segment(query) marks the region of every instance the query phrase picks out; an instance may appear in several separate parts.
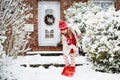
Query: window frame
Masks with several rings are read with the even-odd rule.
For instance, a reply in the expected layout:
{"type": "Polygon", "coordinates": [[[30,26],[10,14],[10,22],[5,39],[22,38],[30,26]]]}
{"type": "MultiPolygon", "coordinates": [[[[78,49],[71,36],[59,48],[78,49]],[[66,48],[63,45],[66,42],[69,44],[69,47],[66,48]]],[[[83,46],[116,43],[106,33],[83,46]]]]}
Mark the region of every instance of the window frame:
{"type": "Polygon", "coordinates": [[[99,5],[101,7],[105,9],[109,8],[108,7],[113,5],[114,7],[115,3],[115,0],[88,0],[91,2],[92,1],[95,5],[99,5]],[[108,4],[108,6],[103,6],[105,5],[108,4]],[[112,5],[109,5],[110,4],[112,5]],[[104,5],[103,5],[103,4],[104,4],[104,5]]]}

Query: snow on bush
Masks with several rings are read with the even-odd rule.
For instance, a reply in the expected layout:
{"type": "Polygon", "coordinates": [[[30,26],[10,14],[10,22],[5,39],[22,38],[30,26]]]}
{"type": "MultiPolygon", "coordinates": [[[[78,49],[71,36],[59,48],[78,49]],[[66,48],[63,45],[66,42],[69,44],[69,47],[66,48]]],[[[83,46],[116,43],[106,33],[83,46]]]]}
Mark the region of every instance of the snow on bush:
{"type": "Polygon", "coordinates": [[[120,35],[119,37],[120,33],[120,11],[115,11],[115,10],[110,8],[110,9],[106,11],[102,11],[96,14],[93,18],[89,18],[89,21],[86,21],[87,26],[86,29],[86,34],[84,35],[83,42],[83,47],[84,51],[86,51],[89,55],[90,58],[94,64],[95,67],[96,65],[96,70],[98,70],[106,72],[120,72],[120,35]],[[89,23],[87,22],[91,21],[93,20],[95,21],[89,23]],[[95,18],[96,20],[93,19],[95,18]]]}
{"type": "Polygon", "coordinates": [[[82,35],[81,39],[80,40],[80,44],[82,44],[82,38],[85,32],[85,27],[87,26],[85,22],[86,22],[86,21],[89,17],[93,17],[93,15],[99,12],[100,10],[101,12],[101,8],[97,6],[96,6],[90,2],[88,3],[84,3],[81,2],[77,3],[73,3],[73,5],[65,11],[64,11],[66,19],[67,22],[69,26],[75,26],[79,27],[79,28],[83,34],[82,35]]]}
{"type": "Polygon", "coordinates": [[[73,3],[73,5],[65,11],[65,14],[66,20],[69,26],[75,26],[79,27],[82,32],[84,33],[85,32],[86,22],[85,24],[86,20],[86,19],[90,18],[88,17],[94,17],[92,16],[101,10],[101,8],[97,6],[96,6],[93,4],[89,2],[90,3],[84,3],[81,2],[77,3],[73,3]]]}
{"type": "Polygon", "coordinates": [[[83,35],[82,44],[83,50],[88,53],[89,57],[89,59],[93,62],[94,66],[94,69],[105,72],[120,72],[120,35],[119,37],[120,33],[120,11],[114,11],[116,10],[112,7],[111,7],[107,10],[103,10],[103,9],[90,3],[83,3],[79,2],[81,3],[74,3],[70,8],[65,11],[67,22],[68,22],[70,26],[76,26],[80,28],[80,30],[86,34],[83,35]]]}
{"type": "Polygon", "coordinates": [[[29,19],[29,16],[30,12],[28,12],[32,9],[30,5],[31,4],[27,4],[22,0],[1,0],[0,3],[0,36],[3,36],[8,38],[5,41],[4,46],[2,43],[2,45],[4,48],[6,54],[9,55],[14,55],[15,58],[19,52],[26,52],[26,51],[30,49],[28,48],[27,47],[28,39],[27,32],[24,31],[24,23],[25,25],[26,21],[24,21],[29,19]]]}
{"type": "Polygon", "coordinates": [[[6,38],[5,36],[0,36],[0,58],[2,58],[5,53],[3,49],[3,45],[2,45],[4,42],[6,38]]]}

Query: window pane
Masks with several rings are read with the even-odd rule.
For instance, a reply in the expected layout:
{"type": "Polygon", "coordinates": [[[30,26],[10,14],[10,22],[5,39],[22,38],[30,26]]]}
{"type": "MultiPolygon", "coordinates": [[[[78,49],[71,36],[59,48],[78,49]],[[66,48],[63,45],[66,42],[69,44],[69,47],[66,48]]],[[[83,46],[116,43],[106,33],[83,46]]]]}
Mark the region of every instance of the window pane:
{"type": "Polygon", "coordinates": [[[47,33],[48,35],[49,31],[47,30],[45,30],[45,35],[47,33]]]}
{"type": "Polygon", "coordinates": [[[50,34],[50,38],[54,38],[54,34],[50,34]]]}
{"type": "Polygon", "coordinates": [[[46,33],[45,38],[49,38],[49,35],[47,34],[46,33]]]}
{"type": "Polygon", "coordinates": [[[50,30],[49,32],[49,30],[45,30],[45,38],[54,38],[54,30],[50,30]]]}
{"type": "Polygon", "coordinates": [[[47,30],[45,30],[45,38],[49,38],[49,31],[47,30]]]}
{"type": "Polygon", "coordinates": [[[51,30],[50,33],[54,33],[54,30],[51,30]]]}
{"type": "Polygon", "coordinates": [[[54,30],[51,30],[50,33],[50,38],[54,38],[54,30]]]}
{"type": "Polygon", "coordinates": [[[45,14],[54,14],[54,10],[52,9],[46,9],[45,12],[45,14]]]}

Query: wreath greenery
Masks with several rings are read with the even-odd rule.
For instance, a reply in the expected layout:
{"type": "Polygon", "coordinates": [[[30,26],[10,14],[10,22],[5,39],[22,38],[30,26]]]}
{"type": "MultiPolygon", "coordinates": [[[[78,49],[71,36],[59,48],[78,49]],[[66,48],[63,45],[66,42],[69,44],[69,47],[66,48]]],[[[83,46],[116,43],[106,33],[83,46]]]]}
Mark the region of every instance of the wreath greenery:
{"type": "Polygon", "coordinates": [[[45,24],[49,25],[53,25],[55,21],[55,19],[53,15],[48,14],[46,15],[44,20],[45,24]]]}

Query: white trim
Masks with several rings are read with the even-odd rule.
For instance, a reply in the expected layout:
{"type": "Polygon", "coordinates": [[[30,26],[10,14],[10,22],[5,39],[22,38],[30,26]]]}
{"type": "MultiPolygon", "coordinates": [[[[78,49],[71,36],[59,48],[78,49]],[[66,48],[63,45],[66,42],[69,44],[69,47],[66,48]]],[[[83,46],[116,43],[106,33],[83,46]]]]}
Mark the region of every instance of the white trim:
{"type": "Polygon", "coordinates": [[[46,53],[50,53],[48,54],[53,53],[63,53],[63,51],[30,51],[25,53],[30,54],[37,54],[46,53]]]}

